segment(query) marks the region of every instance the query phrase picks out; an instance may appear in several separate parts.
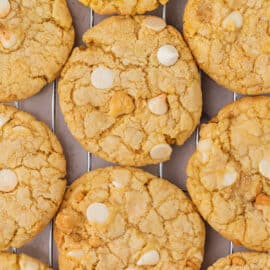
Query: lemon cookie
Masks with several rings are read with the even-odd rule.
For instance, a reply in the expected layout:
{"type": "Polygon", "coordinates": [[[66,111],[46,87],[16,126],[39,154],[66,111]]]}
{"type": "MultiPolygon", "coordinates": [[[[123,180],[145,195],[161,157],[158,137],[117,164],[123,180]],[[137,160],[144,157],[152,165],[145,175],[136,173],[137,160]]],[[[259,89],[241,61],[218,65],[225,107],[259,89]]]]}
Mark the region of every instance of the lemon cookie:
{"type": "Polygon", "coordinates": [[[78,0],[82,3],[87,6],[91,7],[96,12],[100,14],[121,14],[125,15],[132,14],[142,14],[148,11],[151,11],[155,9],[160,5],[158,4],[165,4],[169,1],[167,0],[130,0],[98,0],[100,1],[92,0],[78,0]]]}
{"type": "Polygon", "coordinates": [[[10,106],[0,105],[0,207],[0,250],[8,249],[10,247],[20,247],[41,231],[49,222],[55,214],[61,202],[65,190],[66,182],[64,179],[66,173],[65,160],[61,146],[56,138],[46,125],[38,121],[33,117],[27,113],[18,110],[10,106]]]}
{"type": "Polygon", "coordinates": [[[193,132],[200,118],[202,105],[202,101],[199,74],[190,52],[178,31],[165,23],[161,18],[148,16],[126,17],[119,16],[107,19],[85,33],[83,38],[88,47],[75,48],[63,71],[59,85],[60,105],[66,121],[71,132],[86,149],[106,160],[124,165],[138,166],[157,163],[169,159],[172,151],[170,144],[174,143],[181,145],[193,132]]]}
{"type": "Polygon", "coordinates": [[[239,253],[235,253],[231,255],[224,258],[219,259],[218,261],[208,268],[208,270],[237,270],[241,269],[256,270],[269,270],[270,268],[270,255],[262,253],[244,252],[239,253]]]}
{"type": "Polygon", "coordinates": [[[237,244],[259,251],[270,251],[270,138],[269,134],[270,128],[270,97],[254,97],[252,98],[244,98],[223,108],[211,122],[203,126],[200,133],[201,137],[197,149],[188,163],[187,172],[188,177],[187,186],[192,199],[200,212],[210,225],[225,237],[237,244]]]}
{"type": "Polygon", "coordinates": [[[265,0],[256,1],[238,0],[189,0],[186,7],[184,17],[184,30],[185,36],[196,59],[201,68],[211,77],[220,84],[233,91],[244,94],[255,94],[270,93],[270,33],[269,29],[270,19],[270,2],[265,0]]]}
{"type": "Polygon", "coordinates": [[[17,254],[4,253],[0,253],[0,270],[53,270],[41,262],[24,254],[17,255],[17,254]]]}
{"type": "Polygon", "coordinates": [[[184,194],[181,190],[169,182],[137,169],[121,167],[109,167],[95,170],[81,177],[73,183],[67,193],[55,223],[55,238],[59,252],[60,270],[91,269],[107,269],[109,265],[111,270],[141,269],[180,270],[194,270],[199,269],[202,261],[205,235],[204,225],[189,199],[184,194]]]}
{"type": "Polygon", "coordinates": [[[73,45],[74,35],[74,31],[72,25],[72,19],[65,0],[50,0],[46,1],[42,0],[31,1],[9,0],[1,0],[0,3],[0,95],[0,101],[11,101],[25,99],[39,92],[44,85],[52,81],[57,77],[67,58],[73,45]]]}

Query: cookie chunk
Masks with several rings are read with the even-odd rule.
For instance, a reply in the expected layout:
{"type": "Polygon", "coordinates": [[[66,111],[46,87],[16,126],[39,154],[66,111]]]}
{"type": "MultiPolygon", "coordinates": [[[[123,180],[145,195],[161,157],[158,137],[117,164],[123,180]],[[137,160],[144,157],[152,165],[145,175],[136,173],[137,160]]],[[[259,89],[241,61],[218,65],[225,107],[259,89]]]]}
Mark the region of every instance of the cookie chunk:
{"type": "Polygon", "coordinates": [[[237,270],[241,269],[256,270],[269,270],[270,268],[270,255],[268,254],[260,253],[244,252],[235,253],[234,254],[218,260],[218,261],[208,268],[208,270],[237,270]]]}
{"type": "Polygon", "coordinates": [[[39,261],[24,254],[17,255],[17,254],[4,253],[0,253],[0,270],[53,270],[47,266],[39,261]]]}
{"type": "Polygon", "coordinates": [[[0,3],[0,100],[2,102],[19,100],[27,98],[39,92],[43,86],[52,81],[58,76],[72,49],[74,38],[74,31],[72,25],[72,19],[65,0],[50,0],[46,1],[42,0],[31,1],[9,0],[1,0],[0,3]]]}
{"type": "Polygon", "coordinates": [[[100,14],[120,14],[124,15],[133,14],[133,15],[138,14],[142,14],[148,11],[151,11],[155,9],[160,5],[158,4],[165,4],[169,1],[167,0],[142,0],[144,1],[138,0],[125,1],[111,0],[98,0],[100,1],[92,0],[78,0],[82,3],[87,6],[91,7],[96,12],[100,14]]]}
{"type": "Polygon", "coordinates": [[[200,119],[202,104],[200,81],[199,74],[190,52],[178,31],[165,23],[161,18],[148,16],[126,17],[119,16],[107,19],[85,33],[83,38],[88,47],[75,48],[63,71],[59,85],[60,105],[66,121],[71,132],[80,143],[89,151],[108,161],[119,163],[123,165],[138,166],[158,163],[169,159],[172,151],[170,144],[174,143],[181,145],[191,135],[200,119]]]}
{"type": "Polygon", "coordinates": [[[233,91],[244,94],[255,94],[270,93],[270,32],[269,28],[270,16],[270,2],[263,0],[258,1],[236,0],[189,0],[186,7],[184,17],[184,30],[185,36],[196,59],[201,68],[211,77],[220,84],[233,91]]]}
{"type": "Polygon", "coordinates": [[[10,247],[20,247],[30,240],[44,228],[54,216],[62,200],[65,189],[66,183],[64,179],[66,172],[65,160],[61,146],[56,138],[46,125],[38,121],[33,117],[27,113],[18,110],[10,106],[0,105],[0,212],[0,250],[4,250],[10,247]]]}
{"type": "Polygon", "coordinates": [[[107,269],[109,265],[111,270],[141,269],[180,270],[199,270],[202,261],[205,235],[204,225],[189,199],[184,194],[181,190],[167,181],[156,177],[139,169],[120,167],[108,167],[101,169],[95,170],[81,177],[73,183],[67,193],[55,223],[55,238],[59,252],[59,262],[60,270],[91,269],[107,269]]]}
{"type": "Polygon", "coordinates": [[[218,114],[210,123],[203,125],[200,133],[201,137],[197,149],[189,161],[187,169],[188,178],[187,183],[188,190],[199,211],[212,227],[225,237],[238,245],[242,245],[248,248],[260,251],[270,251],[270,138],[269,134],[270,128],[270,98],[262,96],[242,99],[226,106],[218,114]]]}

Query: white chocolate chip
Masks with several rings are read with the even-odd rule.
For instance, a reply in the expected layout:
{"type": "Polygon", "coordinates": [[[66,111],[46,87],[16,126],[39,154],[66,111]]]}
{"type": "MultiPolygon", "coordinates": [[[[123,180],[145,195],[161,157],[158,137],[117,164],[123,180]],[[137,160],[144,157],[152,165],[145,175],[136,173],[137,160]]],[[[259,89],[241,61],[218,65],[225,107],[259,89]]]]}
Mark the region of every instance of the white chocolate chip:
{"type": "Polygon", "coordinates": [[[31,131],[27,128],[23,126],[16,126],[12,128],[13,130],[13,131],[22,133],[29,132],[31,131]]]}
{"type": "Polygon", "coordinates": [[[138,259],[137,264],[138,266],[149,265],[155,265],[159,262],[160,258],[159,253],[155,250],[151,250],[141,256],[139,260],[138,259]]]}
{"type": "Polygon", "coordinates": [[[122,188],[122,184],[116,181],[114,181],[112,182],[115,187],[118,188],[122,188]]]}
{"type": "Polygon", "coordinates": [[[146,27],[155,31],[159,31],[163,30],[166,26],[166,22],[162,19],[158,17],[150,16],[148,17],[144,20],[144,22],[146,27]]]}
{"type": "Polygon", "coordinates": [[[39,264],[33,261],[26,261],[28,262],[23,261],[25,262],[21,262],[19,263],[20,267],[20,270],[39,270],[39,264]]]}
{"type": "Polygon", "coordinates": [[[162,115],[166,113],[168,110],[167,98],[165,94],[162,94],[149,100],[148,101],[148,107],[151,112],[158,115],[162,115]]]}
{"type": "Polygon", "coordinates": [[[133,267],[129,267],[125,270],[135,270],[137,269],[133,267]]]}
{"type": "Polygon", "coordinates": [[[159,160],[161,160],[169,158],[172,152],[172,149],[170,145],[166,144],[160,144],[153,147],[150,152],[150,156],[154,159],[159,160]]]}
{"type": "Polygon", "coordinates": [[[18,180],[16,174],[11,170],[7,169],[4,169],[0,170],[0,191],[5,192],[9,192],[13,190],[14,190],[18,183],[18,180]]]}
{"type": "Polygon", "coordinates": [[[177,61],[179,57],[179,54],[177,50],[174,46],[170,45],[165,45],[161,47],[160,47],[157,53],[157,56],[159,63],[165,66],[170,66],[174,65],[177,61]]]}
{"type": "Polygon", "coordinates": [[[114,73],[111,69],[104,67],[99,67],[95,69],[94,69],[91,75],[91,82],[92,84],[95,88],[105,90],[103,89],[108,89],[112,88],[114,80],[114,73]]]}
{"type": "Polygon", "coordinates": [[[235,183],[235,180],[236,182],[238,176],[237,172],[227,172],[224,174],[223,185],[225,187],[230,186],[235,183]]]}
{"type": "Polygon", "coordinates": [[[222,25],[223,28],[230,30],[240,29],[242,27],[243,23],[243,18],[240,12],[238,11],[234,11],[231,13],[223,20],[222,25]]]}
{"type": "Polygon", "coordinates": [[[84,253],[84,251],[83,250],[72,250],[67,253],[68,256],[73,257],[79,259],[82,257],[83,257],[84,253]]]}
{"type": "Polygon", "coordinates": [[[0,0],[0,18],[4,18],[5,17],[9,14],[10,10],[11,9],[9,0],[0,0]]]}
{"type": "Polygon", "coordinates": [[[89,206],[87,209],[87,214],[86,212],[87,218],[90,222],[97,222],[95,223],[103,224],[107,219],[109,215],[109,211],[106,205],[102,203],[94,203],[90,205],[89,206]]]}
{"type": "Polygon", "coordinates": [[[270,179],[270,164],[266,158],[265,158],[261,160],[259,164],[259,172],[265,177],[269,179],[270,179]]]}
{"type": "Polygon", "coordinates": [[[209,159],[211,150],[213,145],[213,143],[211,139],[203,139],[205,140],[200,140],[198,144],[197,149],[200,154],[200,156],[202,163],[206,163],[209,159]]]}
{"type": "Polygon", "coordinates": [[[9,117],[5,116],[0,114],[0,128],[6,124],[10,119],[9,117]]]}
{"type": "Polygon", "coordinates": [[[16,45],[17,41],[17,37],[14,33],[10,32],[3,30],[5,31],[0,31],[0,41],[2,45],[5,49],[9,49],[16,45]]]}

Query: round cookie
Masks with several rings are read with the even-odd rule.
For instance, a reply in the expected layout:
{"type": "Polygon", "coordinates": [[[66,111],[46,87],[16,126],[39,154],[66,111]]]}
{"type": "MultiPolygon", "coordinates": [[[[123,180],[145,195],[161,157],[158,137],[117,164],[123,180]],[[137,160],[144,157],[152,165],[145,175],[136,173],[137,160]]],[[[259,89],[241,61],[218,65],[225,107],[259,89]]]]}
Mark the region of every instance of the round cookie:
{"type": "Polygon", "coordinates": [[[78,0],[85,5],[90,7],[94,9],[93,10],[99,14],[107,15],[110,14],[119,14],[126,15],[131,14],[133,15],[138,14],[142,14],[148,11],[151,11],[155,9],[161,4],[165,5],[168,1],[169,0],[142,0],[144,1],[136,0],[129,1],[107,0],[98,0],[100,1],[92,0],[78,0]]]}
{"type": "Polygon", "coordinates": [[[186,7],[184,17],[184,33],[187,41],[200,67],[211,77],[220,84],[233,91],[244,94],[255,94],[270,93],[270,33],[269,29],[270,19],[270,2],[265,0],[257,1],[235,0],[189,0],[186,7]]]}
{"type": "Polygon", "coordinates": [[[270,255],[268,254],[263,253],[247,252],[238,252],[240,253],[235,253],[229,256],[219,259],[218,261],[208,268],[208,270],[238,270],[242,269],[255,270],[269,270],[270,268],[270,255]]]}
{"type": "Polygon", "coordinates": [[[31,1],[9,0],[1,0],[0,7],[0,101],[3,102],[19,100],[27,98],[39,92],[43,86],[52,81],[58,76],[72,49],[74,38],[74,32],[72,24],[72,19],[65,0],[50,0],[46,1],[40,0],[31,1]]]}
{"type": "Polygon", "coordinates": [[[66,183],[64,178],[66,173],[66,165],[65,160],[61,146],[57,139],[47,126],[27,113],[20,111],[13,107],[7,106],[0,104],[0,207],[0,250],[4,250],[10,247],[20,247],[30,240],[42,230],[54,216],[62,200],[65,191],[66,183]]]}
{"type": "Polygon", "coordinates": [[[225,237],[238,245],[242,245],[248,248],[260,251],[270,251],[270,138],[269,134],[270,126],[270,97],[260,97],[244,98],[228,105],[220,111],[216,117],[207,124],[203,125],[200,133],[201,137],[197,149],[189,161],[187,169],[187,187],[192,199],[201,214],[209,223],[212,227],[225,237]]]}
{"type": "Polygon", "coordinates": [[[4,253],[0,253],[0,270],[53,270],[41,262],[35,259],[24,254],[19,254],[4,253]]]}
{"type": "Polygon", "coordinates": [[[167,181],[138,169],[122,167],[108,167],[92,171],[84,175],[74,182],[66,193],[64,201],[55,223],[55,239],[59,252],[59,264],[60,270],[90,269],[107,269],[109,264],[111,270],[142,269],[177,270],[181,269],[190,270],[200,269],[203,256],[205,233],[204,225],[190,201],[180,189],[167,181]]]}
{"type": "Polygon", "coordinates": [[[164,21],[158,17],[146,16],[126,17],[118,16],[106,19],[96,26],[85,33],[83,39],[87,46],[75,48],[62,73],[58,88],[61,108],[69,128],[74,137],[89,151],[108,161],[131,166],[139,166],[158,163],[169,159],[172,152],[170,145],[174,143],[181,145],[191,135],[200,119],[202,104],[202,100],[199,74],[190,52],[183,40],[180,33],[174,28],[166,25],[164,21]]]}

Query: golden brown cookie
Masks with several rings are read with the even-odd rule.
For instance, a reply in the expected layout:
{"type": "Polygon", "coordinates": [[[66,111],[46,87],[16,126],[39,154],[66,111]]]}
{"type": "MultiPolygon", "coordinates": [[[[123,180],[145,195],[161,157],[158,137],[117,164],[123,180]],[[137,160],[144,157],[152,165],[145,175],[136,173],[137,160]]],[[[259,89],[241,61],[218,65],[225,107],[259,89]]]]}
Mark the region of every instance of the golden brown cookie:
{"type": "Polygon", "coordinates": [[[39,92],[44,85],[52,81],[58,76],[60,71],[67,59],[73,46],[74,32],[72,25],[72,19],[66,4],[66,0],[50,0],[46,1],[42,0],[29,1],[11,0],[1,0],[0,3],[0,95],[0,101],[11,101],[25,99],[39,92]]]}
{"type": "Polygon", "coordinates": [[[96,12],[103,15],[108,14],[119,14],[126,15],[131,14],[133,15],[138,14],[142,14],[148,11],[151,11],[155,9],[160,5],[158,4],[165,4],[169,1],[167,0],[114,0],[78,0],[82,3],[87,6],[91,7],[96,12]]]}
{"type": "Polygon", "coordinates": [[[66,165],[62,147],[55,136],[46,125],[38,121],[33,117],[27,113],[20,111],[13,107],[2,105],[0,103],[0,250],[4,250],[10,247],[19,247],[29,241],[43,229],[54,216],[62,200],[65,189],[66,183],[64,178],[66,173],[66,165]]]}
{"type": "Polygon", "coordinates": [[[53,270],[47,266],[39,261],[24,254],[19,254],[21,255],[16,254],[4,253],[0,253],[0,270],[53,270]]]}
{"type": "Polygon", "coordinates": [[[244,269],[251,270],[269,270],[270,268],[270,255],[268,254],[263,253],[243,252],[235,253],[229,256],[219,259],[218,261],[208,268],[208,270],[240,270],[244,269]]]}
{"type": "Polygon", "coordinates": [[[189,199],[184,194],[181,190],[164,179],[160,179],[139,169],[124,167],[108,167],[101,169],[95,170],[81,177],[73,183],[67,193],[55,223],[55,238],[59,252],[59,264],[60,270],[91,269],[105,269],[116,270],[137,270],[141,269],[172,270],[199,270],[203,257],[205,230],[204,225],[189,199]]]}
{"type": "Polygon", "coordinates": [[[186,7],[184,17],[184,34],[199,65],[207,74],[220,84],[233,91],[244,94],[255,94],[270,93],[270,32],[269,28],[270,20],[270,2],[263,0],[258,1],[236,0],[189,0],[186,7]]]}
{"type": "Polygon", "coordinates": [[[71,132],[78,141],[89,151],[106,160],[124,165],[138,166],[157,163],[170,159],[172,150],[170,144],[181,145],[191,135],[200,119],[202,104],[202,100],[199,74],[190,52],[178,31],[158,17],[146,16],[127,17],[119,16],[106,19],[96,26],[85,33],[83,39],[87,46],[75,48],[63,71],[59,85],[60,105],[66,121],[71,132]]]}
{"type": "Polygon", "coordinates": [[[270,97],[260,97],[244,98],[228,105],[220,111],[216,117],[207,124],[203,125],[200,133],[201,137],[197,149],[190,159],[187,169],[187,187],[190,194],[199,211],[212,227],[225,237],[237,244],[259,251],[270,251],[270,138],[269,134],[270,128],[270,97]]]}

